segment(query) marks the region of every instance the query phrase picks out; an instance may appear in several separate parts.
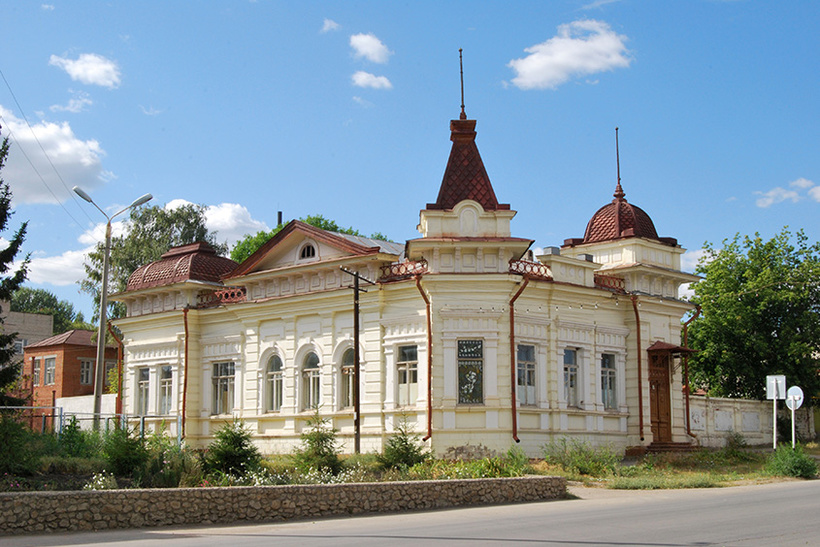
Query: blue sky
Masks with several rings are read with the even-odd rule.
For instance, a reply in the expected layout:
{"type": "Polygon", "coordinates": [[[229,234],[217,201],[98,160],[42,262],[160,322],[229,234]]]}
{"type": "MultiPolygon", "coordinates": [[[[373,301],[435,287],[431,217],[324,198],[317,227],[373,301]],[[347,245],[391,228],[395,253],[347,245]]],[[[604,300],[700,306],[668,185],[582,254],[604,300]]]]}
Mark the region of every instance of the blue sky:
{"type": "Polygon", "coordinates": [[[717,243],[737,233],[771,236],[786,226],[805,230],[812,242],[820,237],[820,61],[819,2],[576,0],[497,2],[5,2],[0,47],[0,124],[13,143],[3,177],[15,193],[12,227],[29,220],[25,251],[32,254],[29,286],[50,290],[90,317],[93,303],[78,288],[85,252],[103,236],[101,213],[69,192],[77,184],[111,214],[148,191],[155,196],[152,204],[173,206],[181,200],[208,206],[208,226],[231,244],[245,234],[273,227],[280,209],[287,220],[317,213],[369,235],[378,231],[399,242],[415,237],[419,210],[436,197],[450,149],[449,120],[458,117],[460,104],[458,49],[463,47],[465,100],[468,117],[479,120],[477,143],[499,200],[519,212],[511,225],[514,236],[536,239],[536,247],[559,245],[567,238],[580,237],[593,213],[611,200],[616,180],[615,127],[620,127],[620,166],[626,199],[650,213],[661,236],[676,237],[687,250],[687,269],[691,270],[705,241],[717,243]]]}

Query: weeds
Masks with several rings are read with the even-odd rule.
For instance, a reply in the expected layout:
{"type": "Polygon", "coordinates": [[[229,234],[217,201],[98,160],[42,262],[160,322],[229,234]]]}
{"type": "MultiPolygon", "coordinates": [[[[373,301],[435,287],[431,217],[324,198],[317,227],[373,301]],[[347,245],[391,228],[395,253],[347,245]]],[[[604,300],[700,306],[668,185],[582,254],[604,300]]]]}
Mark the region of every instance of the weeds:
{"type": "Polygon", "coordinates": [[[804,453],[802,445],[798,444],[793,448],[788,445],[781,444],[770,457],[766,465],[765,469],[770,475],[795,477],[809,479],[815,478],[818,473],[818,466],[816,460],[810,456],[804,453]]]}

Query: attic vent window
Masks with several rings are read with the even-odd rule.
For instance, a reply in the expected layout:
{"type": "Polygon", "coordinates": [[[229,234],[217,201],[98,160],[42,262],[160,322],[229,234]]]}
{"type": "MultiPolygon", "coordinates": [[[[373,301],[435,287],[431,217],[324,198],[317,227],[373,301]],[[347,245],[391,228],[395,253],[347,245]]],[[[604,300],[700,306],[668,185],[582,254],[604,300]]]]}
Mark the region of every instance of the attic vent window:
{"type": "Polygon", "coordinates": [[[300,259],[305,259],[314,258],[316,255],[316,251],[314,246],[310,244],[304,246],[301,250],[300,255],[300,259]]]}

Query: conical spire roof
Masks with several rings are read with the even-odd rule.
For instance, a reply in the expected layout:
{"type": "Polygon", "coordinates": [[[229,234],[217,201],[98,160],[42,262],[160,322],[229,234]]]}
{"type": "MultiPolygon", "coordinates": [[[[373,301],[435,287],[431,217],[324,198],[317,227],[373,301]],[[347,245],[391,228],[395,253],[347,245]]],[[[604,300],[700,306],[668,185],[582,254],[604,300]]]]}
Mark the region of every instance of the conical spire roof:
{"type": "Polygon", "coordinates": [[[475,142],[476,134],[475,128],[477,120],[467,120],[463,108],[459,119],[450,121],[452,147],[436,203],[426,205],[427,209],[438,210],[446,210],[453,209],[459,202],[468,199],[478,202],[486,211],[509,210],[509,204],[499,204],[475,142]]]}

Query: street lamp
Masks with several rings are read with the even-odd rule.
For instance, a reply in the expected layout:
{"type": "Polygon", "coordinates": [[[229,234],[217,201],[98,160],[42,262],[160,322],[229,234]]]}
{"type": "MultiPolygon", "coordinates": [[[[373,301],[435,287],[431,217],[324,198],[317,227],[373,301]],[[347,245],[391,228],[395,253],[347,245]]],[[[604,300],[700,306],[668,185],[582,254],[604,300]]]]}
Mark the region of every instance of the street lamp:
{"type": "Polygon", "coordinates": [[[96,363],[95,368],[93,421],[95,430],[99,430],[99,423],[101,415],[101,402],[102,398],[105,349],[105,331],[107,316],[107,298],[110,248],[111,244],[111,222],[117,216],[131,209],[139,206],[151,200],[153,196],[149,193],[137,199],[127,207],[110,216],[105,213],[91,198],[87,193],[77,186],[73,186],[73,191],[83,199],[96,207],[107,219],[103,260],[102,286],[100,296],[99,327],[98,334],[96,363]]]}

